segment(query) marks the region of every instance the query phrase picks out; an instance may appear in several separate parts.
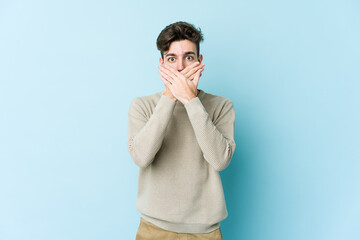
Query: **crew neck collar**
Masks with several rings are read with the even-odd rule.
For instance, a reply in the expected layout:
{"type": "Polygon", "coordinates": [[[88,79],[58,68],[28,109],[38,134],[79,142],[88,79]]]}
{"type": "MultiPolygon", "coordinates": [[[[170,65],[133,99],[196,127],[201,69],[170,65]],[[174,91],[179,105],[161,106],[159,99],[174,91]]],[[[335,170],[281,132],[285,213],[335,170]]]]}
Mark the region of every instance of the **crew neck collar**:
{"type": "Polygon", "coordinates": [[[201,100],[202,98],[205,93],[202,89],[198,89],[199,91],[198,95],[196,96],[199,97],[201,100]]]}
{"type": "MultiPolygon", "coordinates": [[[[200,91],[199,92],[197,96],[195,97],[198,97],[201,101],[203,97],[206,93],[201,89],[196,89],[200,91]]],[[[178,100],[176,102],[177,105],[183,105],[183,103],[178,100]]],[[[159,95],[161,96],[163,93],[163,91],[158,92],[159,95]]]]}
{"type": "MultiPolygon", "coordinates": [[[[198,97],[201,101],[205,93],[202,89],[196,89],[200,91],[199,92],[197,96],[195,97],[198,97]]],[[[184,105],[181,101],[177,100],[176,103],[178,105],[184,105]]]]}

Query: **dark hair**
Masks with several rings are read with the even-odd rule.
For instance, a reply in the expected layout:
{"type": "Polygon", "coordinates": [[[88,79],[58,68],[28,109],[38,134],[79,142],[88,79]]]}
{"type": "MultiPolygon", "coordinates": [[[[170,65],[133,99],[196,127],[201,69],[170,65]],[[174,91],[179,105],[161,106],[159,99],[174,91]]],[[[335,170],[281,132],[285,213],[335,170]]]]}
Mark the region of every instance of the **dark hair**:
{"type": "Polygon", "coordinates": [[[186,40],[190,40],[191,42],[195,43],[197,50],[197,57],[199,57],[200,49],[200,42],[203,41],[203,35],[201,32],[201,28],[197,29],[191,24],[186,22],[180,21],[169,25],[164,28],[159,35],[156,42],[157,46],[157,49],[160,51],[162,59],[163,57],[163,52],[168,51],[171,43],[174,41],[186,40]]]}

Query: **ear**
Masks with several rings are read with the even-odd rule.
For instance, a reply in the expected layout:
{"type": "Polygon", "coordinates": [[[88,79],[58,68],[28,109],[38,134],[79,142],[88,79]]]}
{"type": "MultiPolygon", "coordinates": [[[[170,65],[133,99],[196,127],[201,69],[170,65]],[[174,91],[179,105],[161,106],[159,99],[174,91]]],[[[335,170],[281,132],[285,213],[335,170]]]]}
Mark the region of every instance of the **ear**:
{"type": "Polygon", "coordinates": [[[201,64],[203,59],[203,55],[201,53],[198,58],[199,63],[201,64]]]}
{"type": "Polygon", "coordinates": [[[160,56],[159,61],[159,63],[162,65],[164,62],[162,58],[160,56]]]}

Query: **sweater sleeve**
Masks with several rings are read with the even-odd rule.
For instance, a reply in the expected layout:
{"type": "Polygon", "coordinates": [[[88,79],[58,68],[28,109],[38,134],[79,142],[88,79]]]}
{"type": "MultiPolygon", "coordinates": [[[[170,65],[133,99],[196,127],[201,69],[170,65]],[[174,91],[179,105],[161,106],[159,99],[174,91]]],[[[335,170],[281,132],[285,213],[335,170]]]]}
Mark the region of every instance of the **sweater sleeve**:
{"type": "Polygon", "coordinates": [[[162,144],[165,135],[166,129],[171,119],[176,102],[165,95],[162,95],[150,117],[148,117],[150,111],[147,108],[139,98],[134,98],[130,105],[128,115],[128,139],[127,144],[128,150],[135,164],[141,167],[146,167],[151,164],[155,156],[162,144]]]}
{"type": "Polygon", "coordinates": [[[228,98],[223,105],[218,117],[212,121],[203,105],[198,97],[195,97],[184,105],[186,109],[198,143],[203,153],[205,160],[217,171],[223,171],[229,164],[236,147],[234,136],[235,113],[232,102],[228,98]]]}

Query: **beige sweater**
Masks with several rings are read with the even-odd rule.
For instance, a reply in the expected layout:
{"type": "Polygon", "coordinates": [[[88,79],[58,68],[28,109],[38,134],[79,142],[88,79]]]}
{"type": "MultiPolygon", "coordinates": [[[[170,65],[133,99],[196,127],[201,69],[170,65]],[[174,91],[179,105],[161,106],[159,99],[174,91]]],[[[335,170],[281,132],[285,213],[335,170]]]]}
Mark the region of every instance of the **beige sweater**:
{"type": "Polygon", "coordinates": [[[221,179],[219,172],[227,167],[235,150],[234,131],[235,112],[231,101],[224,97],[209,94],[200,89],[199,94],[184,105],[179,101],[175,101],[159,92],[148,96],[134,98],[130,105],[129,112],[128,140],[127,144],[129,152],[133,160],[139,167],[137,208],[144,219],[166,230],[181,233],[204,233],[212,231],[220,227],[220,221],[227,217],[227,212],[221,179]]]}

